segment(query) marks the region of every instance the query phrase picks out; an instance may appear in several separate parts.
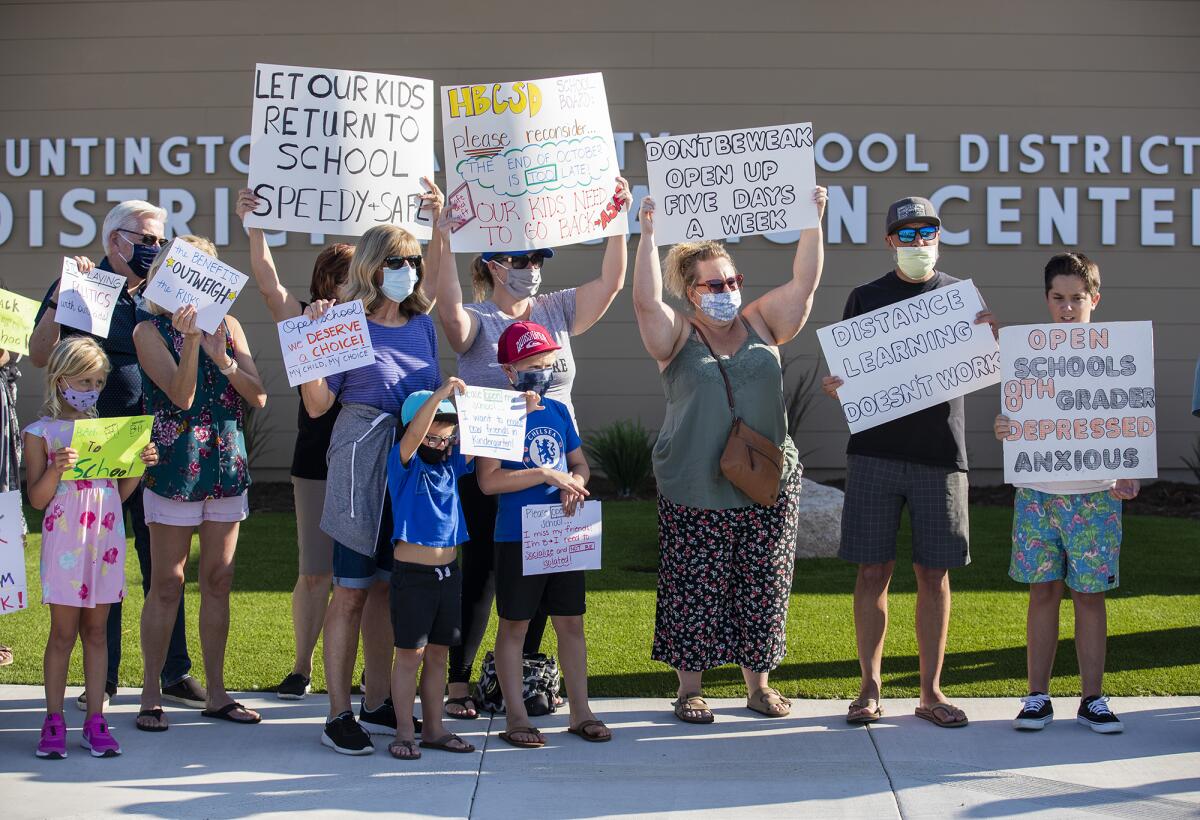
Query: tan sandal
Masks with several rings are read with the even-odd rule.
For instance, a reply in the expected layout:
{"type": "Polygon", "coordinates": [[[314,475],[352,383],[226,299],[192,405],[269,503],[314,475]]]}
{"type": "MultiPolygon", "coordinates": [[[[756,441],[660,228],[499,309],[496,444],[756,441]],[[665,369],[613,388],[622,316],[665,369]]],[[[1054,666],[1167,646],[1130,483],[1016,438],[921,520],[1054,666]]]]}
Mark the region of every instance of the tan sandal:
{"type": "Polygon", "coordinates": [[[716,718],[700,692],[695,692],[679,696],[672,704],[676,718],[685,723],[698,724],[712,724],[716,718]],[[687,712],[699,713],[695,716],[689,716],[687,712]]]}
{"type": "Polygon", "coordinates": [[[963,710],[949,703],[940,702],[928,707],[918,706],[914,712],[917,717],[928,721],[942,728],[957,728],[967,726],[969,721],[963,710]]]}
{"type": "Polygon", "coordinates": [[[764,687],[749,695],[747,702],[748,709],[769,717],[784,717],[790,713],[791,701],[782,695],[778,690],[771,687],[764,687]],[[778,707],[785,707],[779,712],[778,707]]]}
{"type": "Polygon", "coordinates": [[[850,703],[846,719],[847,723],[862,725],[873,723],[879,720],[884,713],[878,699],[861,697],[850,703]]]}

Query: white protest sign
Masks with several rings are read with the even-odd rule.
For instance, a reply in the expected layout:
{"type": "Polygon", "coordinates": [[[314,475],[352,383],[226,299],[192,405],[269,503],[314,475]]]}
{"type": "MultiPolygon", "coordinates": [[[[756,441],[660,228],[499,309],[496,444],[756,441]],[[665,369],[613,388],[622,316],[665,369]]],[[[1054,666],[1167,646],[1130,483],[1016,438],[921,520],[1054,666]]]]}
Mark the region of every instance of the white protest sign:
{"type": "Polygon", "coordinates": [[[168,249],[166,257],[144,289],[144,298],[171,312],[190,304],[197,308],[197,327],[208,333],[215,332],[247,281],[248,277],[208,254],[180,239],[174,239],[168,249]]]}
{"type": "Polygon", "coordinates": [[[276,323],[288,380],[291,387],[320,378],[374,364],[375,358],[362,300],[333,305],[319,320],[314,321],[302,316],[276,323]]]}
{"type": "Polygon", "coordinates": [[[0,615],[26,609],[29,603],[26,585],[23,518],[20,491],[11,491],[0,494],[0,615]]]}
{"type": "Polygon", "coordinates": [[[431,238],[431,211],[420,211],[421,176],[434,177],[433,84],[430,80],[385,74],[258,63],[255,71],[250,155],[249,186],[264,203],[246,219],[245,225],[266,229],[359,236],[375,225],[390,224],[402,227],[419,239],[431,238]]]}
{"type": "Polygon", "coordinates": [[[983,306],[972,280],[964,280],[820,329],[816,332],[831,374],[845,381],[837,393],[852,433],[871,428],[998,382],[1000,369],[998,347],[989,325],[973,323],[983,306]]]}
{"type": "Polygon", "coordinates": [[[1005,481],[1014,484],[1126,478],[1155,478],[1157,469],[1153,326],[1150,320],[1083,324],[1063,323],[1004,327],[1000,333],[1002,413],[1010,419],[1010,433],[1003,444],[1005,481]]]}
{"type": "Polygon", "coordinates": [[[814,228],[820,223],[811,191],[816,187],[812,123],[795,124],[658,138],[646,140],[646,164],[650,192],[655,201],[655,242],[660,245],[700,239],[718,239],[814,228]]]}
{"type": "Polygon", "coordinates": [[[527,404],[524,394],[509,390],[469,386],[467,391],[456,396],[456,406],[458,411],[460,447],[462,454],[489,457],[511,461],[523,460],[527,404]]]}
{"type": "Polygon", "coordinates": [[[105,339],[109,332],[112,316],[121,291],[127,284],[126,276],[97,268],[86,272],[80,271],[74,259],[64,257],[55,319],[59,324],[79,329],[105,339]]]}
{"type": "Polygon", "coordinates": [[[626,219],[614,201],[618,166],[602,74],[596,73],[539,80],[443,87],[442,116],[448,209],[465,223],[450,236],[452,251],[529,250],[575,243],[626,233],[626,219]]]}
{"type": "Polygon", "coordinates": [[[561,504],[528,505],[522,508],[522,522],[523,576],[601,568],[601,544],[602,538],[601,501],[585,501],[577,507],[573,515],[567,517],[561,504]]]}

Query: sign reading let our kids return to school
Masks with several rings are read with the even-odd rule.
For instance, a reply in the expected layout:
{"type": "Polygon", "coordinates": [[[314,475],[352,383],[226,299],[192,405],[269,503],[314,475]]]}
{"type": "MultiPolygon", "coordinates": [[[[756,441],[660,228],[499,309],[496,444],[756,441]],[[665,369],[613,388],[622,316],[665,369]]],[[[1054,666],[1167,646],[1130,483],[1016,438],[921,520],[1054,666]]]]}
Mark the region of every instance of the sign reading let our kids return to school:
{"type": "Polygon", "coordinates": [[[817,330],[818,338],[831,374],[844,380],[837,393],[851,432],[865,430],[998,382],[1000,378],[999,349],[989,325],[973,323],[983,306],[972,280],[964,280],[817,330]]]}
{"type": "Polygon", "coordinates": [[[626,233],[626,221],[615,198],[619,170],[602,74],[595,73],[527,81],[454,86],[442,88],[442,120],[447,180],[446,207],[459,223],[451,235],[451,249],[457,253],[495,250],[527,250],[565,245],[626,233]]]}
{"type": "Polygon", "coordinates": [[[1002,413],[1010,419],[1010,431],[1003,444],[1005,481],[1014,484],[1157,477],[1157,455],[1153,328],[1150,320],[1081,324],[1048,324],[1009,326],[1000,330],[1002,389],[1002,413]]]}
{"type": "Polygon", "coordinates": [[[194,305],[197,311],[196,326],[207,333],[215,333],[247,281],[247,276],[179,238],[172,240],[163,263],[145,287],[145,298],[171,312],[187,305],[194,305]]]}

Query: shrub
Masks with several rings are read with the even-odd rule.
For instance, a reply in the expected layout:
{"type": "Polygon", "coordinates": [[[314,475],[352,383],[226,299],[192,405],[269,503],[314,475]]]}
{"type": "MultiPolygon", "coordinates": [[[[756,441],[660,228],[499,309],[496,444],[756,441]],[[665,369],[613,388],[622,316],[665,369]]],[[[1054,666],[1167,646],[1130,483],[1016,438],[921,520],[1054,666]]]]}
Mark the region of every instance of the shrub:
{"type": "Polygon", "coordinates": [[[639,421],[618,421],[587,435],[584,446],[585,452],[594,466],[598,467],[613,484],[620,498],[633,497],[652,475],[652,441],[650,432],[639,421]]]}

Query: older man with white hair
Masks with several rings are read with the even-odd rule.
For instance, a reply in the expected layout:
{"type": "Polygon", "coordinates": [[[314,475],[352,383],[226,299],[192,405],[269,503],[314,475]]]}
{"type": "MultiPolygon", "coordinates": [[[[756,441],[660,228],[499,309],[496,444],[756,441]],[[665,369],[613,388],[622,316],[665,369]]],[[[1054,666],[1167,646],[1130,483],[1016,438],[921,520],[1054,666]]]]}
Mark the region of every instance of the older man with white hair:
{"type": "MultiPolygon", "coordinates": [[[[116,417],[142,414],[142,382],[132,335],[137,321],[144,279],[159,249],[166,244],[165,227],[166,211],[146,201],[128,200],[113,207],[104,219],[102,230],[104,257],[97,267],[125,276],[128,284],[118,297],[107,338],[94,337],[110,359],[112,368],[96,406],[100,417],[116,417]]],[[[162,674],[163,698],[198,709],[205,708],[206,693],[197,680],[190,676],[191,662],[187,649],[183,604],[181,600],[171,637],[168,655],[162,674]]],[[[55,281],[43,300],[30,341],[30,357],[35,365],[44,368],[55,345],[65,336],[92,335],[56,322],[60,281],[55,281]]],[[[143,591],[148,590],[150,579],[150,536],[144,517],[142,493],[138,490],[122,505],[129,518],[142,574],[143,591]]],[[[111,606],[108,624],[108,662],[106,700],[115,694],[121,655],[121,603],[111,606]]],[[[81,269],[92,269],[92,262],[83,257],[76,257],[81,269]]],[[[81,694],[76,705],[86,711],[86,697],[81,694]]]]}

